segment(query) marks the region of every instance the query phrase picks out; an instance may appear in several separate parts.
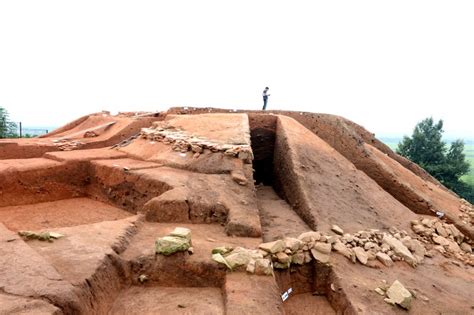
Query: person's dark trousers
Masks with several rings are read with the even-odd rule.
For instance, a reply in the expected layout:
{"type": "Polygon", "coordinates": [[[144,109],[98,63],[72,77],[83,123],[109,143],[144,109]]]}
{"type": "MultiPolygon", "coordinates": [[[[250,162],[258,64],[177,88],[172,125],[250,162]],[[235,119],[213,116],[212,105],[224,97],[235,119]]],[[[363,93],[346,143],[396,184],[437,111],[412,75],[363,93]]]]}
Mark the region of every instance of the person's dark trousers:
{"type": "Polygon", "coordinates": [[[263,99],[264,103],[263,108],[262,110],[266,110],[267,103],[268,99],[269,98],[264,96],[263,99]]]}

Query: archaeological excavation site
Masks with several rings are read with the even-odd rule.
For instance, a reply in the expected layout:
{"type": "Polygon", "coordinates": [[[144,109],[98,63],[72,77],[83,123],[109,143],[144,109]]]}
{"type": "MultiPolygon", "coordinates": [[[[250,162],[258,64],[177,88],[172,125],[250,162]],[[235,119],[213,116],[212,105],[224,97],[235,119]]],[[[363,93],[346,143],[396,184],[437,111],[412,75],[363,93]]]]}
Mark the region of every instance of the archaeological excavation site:
{"type": "Polygon", "coordinates": [[[361,126],[342,117],[326,114],[283,111],[242,111],[207,108],[172,108],[163,112],[94,113],[80,118],[37,139],[0,139],[0,314],[348,314],[474,314],[474,206],[446,188],[417,165],[398,155],[361,126]]]}

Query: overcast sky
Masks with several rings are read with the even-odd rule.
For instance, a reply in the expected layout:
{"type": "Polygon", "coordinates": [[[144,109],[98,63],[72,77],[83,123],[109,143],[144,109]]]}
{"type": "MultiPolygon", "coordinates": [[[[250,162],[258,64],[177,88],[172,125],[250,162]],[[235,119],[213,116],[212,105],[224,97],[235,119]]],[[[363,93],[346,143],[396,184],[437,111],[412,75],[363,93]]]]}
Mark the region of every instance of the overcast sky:
{"type": "Polygon", "coordinates": [[[378,135],[410,134],[417,121],[429,116],[444,119],[446,135],[474,139],[474,1],[274,1],[204,1],[37,1],[0,1],[0,104],[10,112],[12,118],[28,126],[59,126],[82,115],[103,110],[119,111],[164,110],[171,106],[205,106],[256,109],[262,107],[262,89],[269,85],[271,94],[268,108],[329,113],[343,116],[362,125],[378,135]]]}

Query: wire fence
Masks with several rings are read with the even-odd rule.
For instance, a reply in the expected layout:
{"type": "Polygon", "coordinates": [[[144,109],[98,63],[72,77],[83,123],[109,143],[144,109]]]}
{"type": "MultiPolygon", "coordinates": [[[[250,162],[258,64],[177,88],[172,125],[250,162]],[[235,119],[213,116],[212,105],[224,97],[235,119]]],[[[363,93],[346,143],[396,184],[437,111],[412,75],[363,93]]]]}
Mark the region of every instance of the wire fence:
{"type": "Polygon", "coordinates": [[[45,128],[34,128],[24,127],[21,122],[19,122],[15,125],[17,125],[17,133],[18,137],[34,137],[38,136],[43,135],[51,131],[45,128]]]}

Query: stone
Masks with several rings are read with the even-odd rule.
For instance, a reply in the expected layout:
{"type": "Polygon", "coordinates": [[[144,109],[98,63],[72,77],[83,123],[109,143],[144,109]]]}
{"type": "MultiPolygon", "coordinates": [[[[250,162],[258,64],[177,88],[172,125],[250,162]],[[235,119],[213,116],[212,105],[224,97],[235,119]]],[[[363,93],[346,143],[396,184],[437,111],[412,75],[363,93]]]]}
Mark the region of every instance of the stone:
{"type": "Polygon", "coordinates": [[[377,287],[378,288],[374,289],[375,292],[382,296],[385,296],[385,293],[381,288],[377,287]]]}
{"type": "Polygon", "coordinates": [[[180,251],[187,251],[191,245],[188,239],[180,237],[174,236],[165,236],[165,237],[157,239],[155,243],[155,250],[157,254],[161,254],[167,256],[168,256],[180,251]]]}
{"type": "Polygon", "coordinates": [[[464,235],[452,224],[445,224],[445,228],[453,237],[455,241],[459,244],[464,240],[464,235]]]}
{"type": "Polygon", "coordinates": [[[304,252],[303,252],[305,257],[304,259],[304,263],[308,263],[311,262],[312,258],[312,254],[311,256],[310,252],[306,251],[304,252]]]}
{"type": "Polygon", "coordinates": [[[238,184],[244,186],[248,184],[248,181],[244,174],[241,172],[236,171],[232,171],[231,174],[232,180],[238,184]]]}
{"type": "Polygon", "coordinates": [[[288,269],[290,266],[290,262],[285,263],[281,263],[277,261],[275,262],[273,262],[273,267],[279,269],[288,269]]]}
{"type": "Polygon", "coordinates": [[[448,240],[448,244],[447,248],[450,252],[457,253],[461,251],[461,249],[457,243],[451,240],[448,240]]]}
{"type": "Polygon", "coordinates": [[[313,248],[312,247],[311,252],[312,256],[318,261],[322,263],[326,263],[329,262],[329,254],[320,252],[313,248]]]}
{"type": "Polygon", "coordinates": [[[385,234],[383,238],[382,242],[388,244],[398,256],[402,257],[406,262],[413,266],[416,266],[417,260],[411,253],[408,248],[395,238],[389,235],[385,234]]]}
{"type": "Polygon", "coordinates": [[[229,254],[229,255],[225,256],[225,259],[231,268],[233,270],[241,266],[246,266],[252,259],[251,254],[246,251],[234,251],[229,254]]]}
{"type": "Polygon", "coordinates": [[[321,253],[326,254],[330,254],[331,250],[331,244],[328,244],[320,242],[316,242],[313,248],[315,250],[321,253]]]}
{"type": "Polygon", "coordinates": [[[287,263],[291,262],[291,257],[287,255],[287,254],[283,252],[280,252],[276,254],[277,261],[283,264],[289,264],[287,263]]]}
{"type": "Polygon", "coordinates": [[[325,241],[329,244],[331,244],[335,243],[335,242],[340,240],[340,237],[338,236],[331,236],[325,241]]]}
{"type": "Polygon", "coordinates": [[[406,245],[413,254],[419,263],[423,260],[425,255],[426,255],[426,250],[422,243],[419,241],[414,239],[410,239],[410,240],[405,243],[407,243],[406,245]]]}
{"type": "Polygon", "coordinates": [[[462,242],[464,243],[461,243],[460,247],[464,252],[468,253],[472,253],[472,248],[468,243],[462,242]]]}
{"type": "Polygon", "coordinates": [[[281,240],[276,240],[278,241],[269,242],[260,244],[259,247],[261,249],[273,254],[279,252],[284,251],[285,247],[285,243],[281,240]]]}
{"type": "Polygon", "coordinates": [[[445,237],[445,238],[449,236],[448,232],[444,228],[441,223],[442,222],[436,222],[435,225],[435,229],[437,233],[438,234],[443,237],[445,237]]]}
{"type": "Polygon", "coordinates": [[[366,242],[364,245],[364,249],[367,250],[368,250],[372,248],[377,248],[378,250],[378,245],[376,243],[372,242],[368,241],[370,242],[366,242]]]}
{"type": "Polygon", "coordinates": [[[189,241],[190,244],[191,242],[191,230],[187,228],[179,227],[177,227],[168,235],[172,236],[184,238],[189,241]]]}
{"type": "Polygon", "coordinates": [[[213,249],[212,250],[212,254],[216,254],[218,253],[224,255],[232,251],[233,249],[232,247],[226,246],[220,246],[213,249]]]}
{"type": "Polygon", "coordinates": [[[397,280],[396,279],[388,289],[386,293],[387,296],[389,300],[405,309],[409,310],[411,306],[411,304],[413,297],[411,293],[397,280]]]}
{"type": "Polygon", "coordinates": [[[431,228],[432,226],[432,221],[429,219],[426,218],[422,220],[421,223],[425,226],[431,228]]]}
{"type": "Polygon", "coordinates": [[[321,235],[320,232],[311,231],[309,232],[305,232],[298,236],[298,239],[302,241],[303,242],[308,243],[312,241],[318,241],[321,239],[321,235]]]}
{"type": "Polygon", "coordinates": [[[382,252],[377,252],[376,254],[376,258],[383,264],[388,267],[389,267],[393,265],[393,262],[389,255],[386,254],[382,252]]]}
{"type": "Polygon", "coordinates": [[[300,240],[296,238],[286,237],[284,240],[285,246],[286,248],[292,250],[290,251],[295,252],[297,251],[303,246],[303,242],[300,240]]]}
{"type": "Polygon", "coordinates": [[[354,240],[353,236],[349,235],[351,234],[345,233],[347,234],[344,234],[341,240],[344,241],[348,242],[349,243],[353,241],[354,240]]]}
{"type": "Polygon", "coordinates": [[[445,238],[441,236],[434,234],[432,237],[433,241],[437,244],[442,245],[440,246],[445,246],[449,245],[449,241],[445,238]]]}
{"type": "Polygon", "coordinates": [[[344,244],[340,242],[337,242],[333,244],[333,249],[340,254],[341,254],[346,257],[346,258],[351,259],[352,255],[353,255],[351,250],[344,245],[344,244]]]}
{"type": "Polygon", "coordinates": [[[426,229],[423,225],[417,224],[415,225],[413,225],[412,228],[413,231],[418,234],[422,234],[424,233],[426,229]]]}
{"type": "Polygon", "coordinates": [[[261,259],[259,259],[255,260],[255,273],[261,275],[273,275],[273,269],[271,265],[271,261],[269,259],[263,258],[261,259]]]}
{"type": "Polygon", "coordinates": [[[344,233],[344,232],[340,227],[336,225],[332,225],[331,230],[335,233],[339,235],[343,235],[344,233]]]}
{"type": "Polygon", "coordinates": [[[353,250],[357,259],[360,262],[364,265],[366,265],[368,260],[368,258],[367,254],[363,248],[361,247],[354,247],[353,250]]]}
{"type": "Polygon", "coordinates": [[[252,274],[255,273],[256,265],[256,264],[255,260],[251,260],[247,265],[246,270],[247,272],[252,274]]]}
{"type": "Polygon", "coordinates": [[[227,265],[228,269],[232,270],[231,266],[227,263],[226,259],[219,253],[215,254],[213,254],[212,257],[213,260],[221,264],[227,265]]]}
{"type": "Polygon", "coordinates": [[[294,264],[303,265],[305,262],[305,256],[303,252],[298,252],[294,254],[291,259],[291,263],[294,264]]]}

